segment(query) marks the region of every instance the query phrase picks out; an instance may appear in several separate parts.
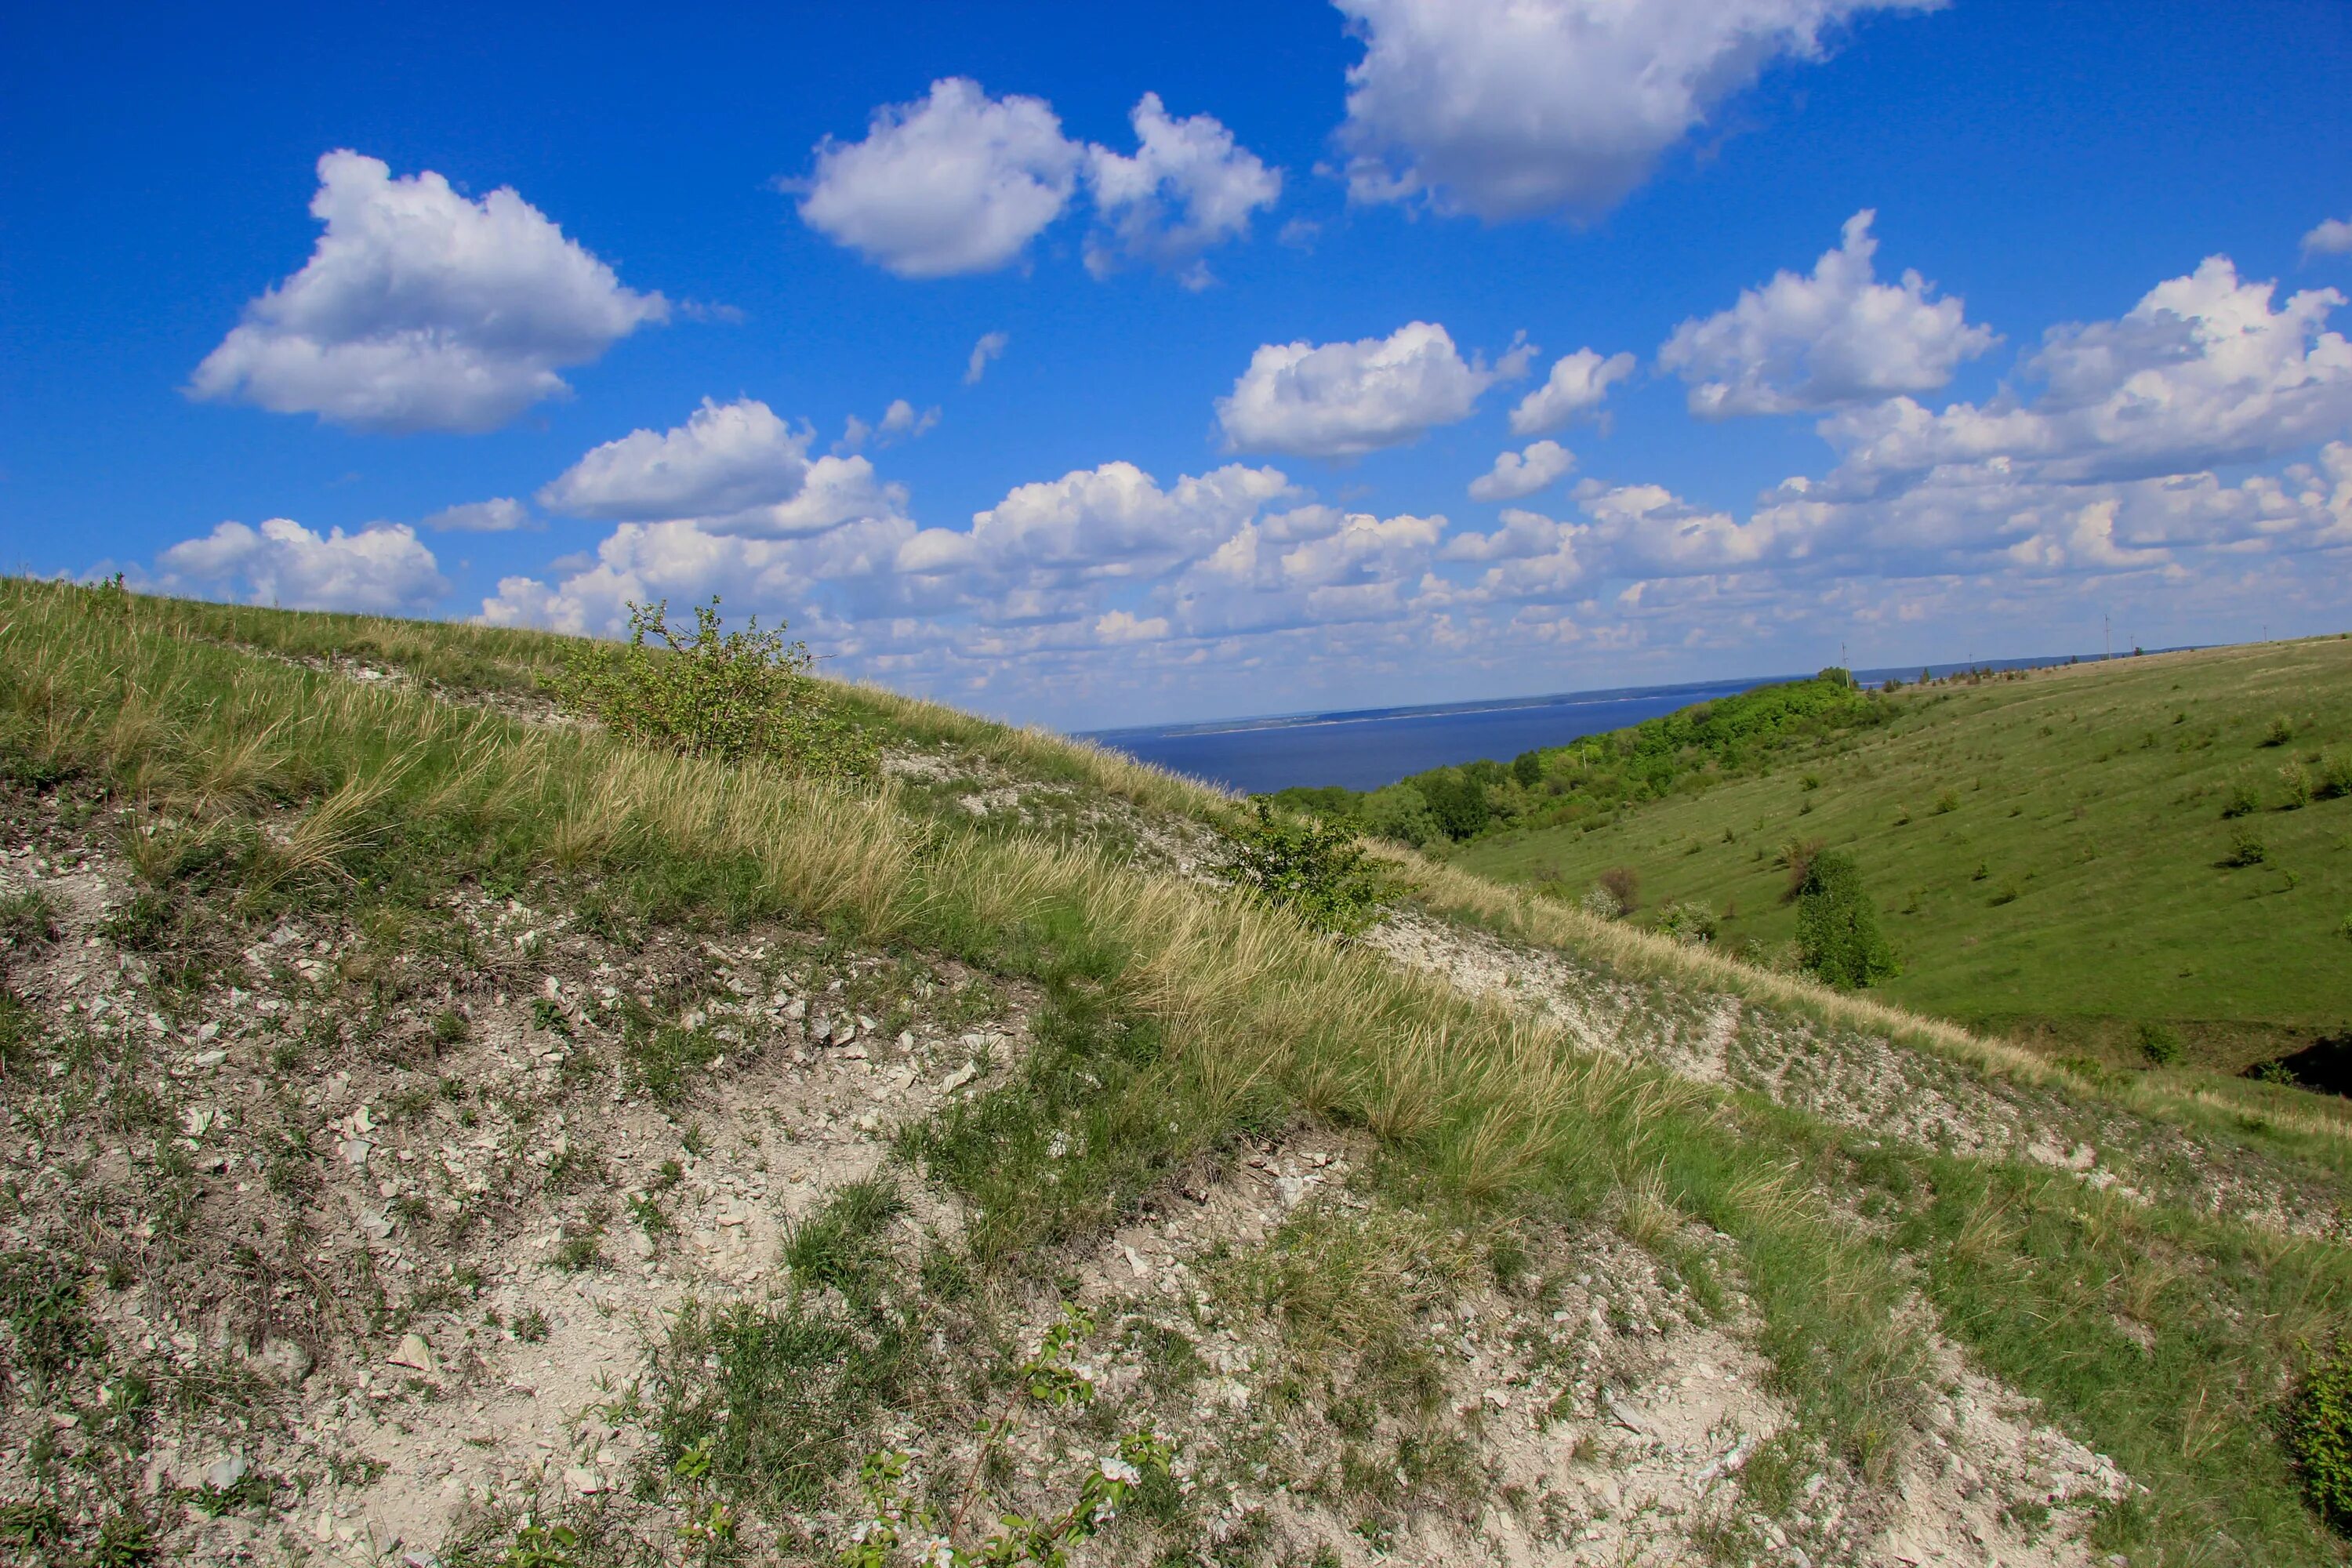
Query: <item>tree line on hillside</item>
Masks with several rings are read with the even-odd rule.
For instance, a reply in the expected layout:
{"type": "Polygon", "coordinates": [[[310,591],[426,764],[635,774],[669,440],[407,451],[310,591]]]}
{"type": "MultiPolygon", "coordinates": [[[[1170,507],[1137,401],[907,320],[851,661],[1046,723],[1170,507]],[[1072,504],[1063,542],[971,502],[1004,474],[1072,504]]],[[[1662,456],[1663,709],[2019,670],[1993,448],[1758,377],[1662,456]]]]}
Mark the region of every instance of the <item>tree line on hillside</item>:
{"type": "Polygon", "coordinates": [[[1524,751],[1507,764],[1488,759],[1422,772],[1368,793],[1338,786],[1288,788],[1275,795],[1276,803],[1415,847],[1442,846],[1506,830],[1604,822],[1626,806],[1769,770],[1777,755],[1795,744],[1884,723],[1895,710],[1881,692],[1856,686],[1848,669],[1831,667],[1808,679],[1765,686],[1560,746],[1524,751]]]}

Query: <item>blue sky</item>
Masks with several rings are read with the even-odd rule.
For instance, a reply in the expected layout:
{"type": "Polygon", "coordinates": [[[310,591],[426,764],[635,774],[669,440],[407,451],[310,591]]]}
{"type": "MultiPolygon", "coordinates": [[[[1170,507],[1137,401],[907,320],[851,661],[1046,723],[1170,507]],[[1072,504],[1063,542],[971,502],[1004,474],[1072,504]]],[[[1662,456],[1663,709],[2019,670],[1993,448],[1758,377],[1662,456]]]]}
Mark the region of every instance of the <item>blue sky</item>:
{"type": "Polygon", "coordinates": [[[785,616],[835,670],[1065,727],[1603,687],[1854,661],[1879,665],[2096,647],[2102,614],[2147,645],[2338,629],[2352,553],[2352,13],[2335,0],[2239,7],[1805,0],[1351,0],[1343,7],[1300,4],[703,8],[150,7],[13,13],[0,36],[0,530],[5,565],[226,598],[611,630],[632,596],[785,616]]]}

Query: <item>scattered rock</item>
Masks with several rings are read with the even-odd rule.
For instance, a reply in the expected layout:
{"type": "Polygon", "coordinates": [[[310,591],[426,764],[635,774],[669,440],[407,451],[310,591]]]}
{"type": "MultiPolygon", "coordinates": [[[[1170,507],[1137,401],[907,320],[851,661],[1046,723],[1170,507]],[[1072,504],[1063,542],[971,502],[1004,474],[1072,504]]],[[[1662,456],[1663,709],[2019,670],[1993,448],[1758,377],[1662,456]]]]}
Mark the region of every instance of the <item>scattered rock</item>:
{"type": "Polygon", "coordinates": [[[388,1360],[392,1365],[431,1373],[437,1373],[440,1369],[436,1354],[422,1336],[413,1331],[404,1335],[388,1360]]]}

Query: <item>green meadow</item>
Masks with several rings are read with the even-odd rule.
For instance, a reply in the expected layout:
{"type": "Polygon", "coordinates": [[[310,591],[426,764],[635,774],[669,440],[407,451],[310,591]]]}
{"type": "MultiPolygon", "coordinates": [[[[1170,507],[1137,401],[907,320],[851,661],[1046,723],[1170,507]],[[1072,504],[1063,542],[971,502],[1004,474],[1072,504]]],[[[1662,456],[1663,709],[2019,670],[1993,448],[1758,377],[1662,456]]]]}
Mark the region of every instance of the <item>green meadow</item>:
{"type": "Polygon", "coordinates": [[[2352,795],[2328,779],[2352,761],[2352,640],[2336,637],[2138,658],[1902,689],[1888,695],[1886,723],[1828,732],[1783,748],[1755,775],[1685,780],[1680,792],[1568,825],[1494,832],[1454,851],[1465,870],[1577,895],[1615,868],[1638,875],[1637,922],[1685,900],[1705,903],[1721,918],[1720,942],[1769,957],[1795,935],[1786,848],[1815,842],[1855,857],[1896,948],[1902,972],[1883,987],[1888,1000],[2062,1051],[2136,1059],[2144,1025],[2175,1032],[2192,1058],[2231,1071],[2352,1029],[2352,795]]]}

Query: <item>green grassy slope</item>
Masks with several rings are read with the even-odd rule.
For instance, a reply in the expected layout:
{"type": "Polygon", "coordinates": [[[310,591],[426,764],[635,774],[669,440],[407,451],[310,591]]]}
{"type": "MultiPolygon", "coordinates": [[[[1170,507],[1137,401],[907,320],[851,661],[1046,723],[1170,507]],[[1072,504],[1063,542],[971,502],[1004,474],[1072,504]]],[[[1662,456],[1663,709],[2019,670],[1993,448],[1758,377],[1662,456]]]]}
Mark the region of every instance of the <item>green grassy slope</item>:
{"type": "Polygon", "coordinates": [[[1695,899],[1725,914],[1724,941],[1775,946],[1794,933],[1778,850],[1790,839],[1819,839],[1858,857],[1905,964],[1885,994],[1906,1005],[2067,1048],[2125,1052],[2140,1021],[2166,1022],[2212,1066],[2236,1068],[2352,1025],[2352,796],[2293,804],[2281,769],[2305,769],[2317,784],[2326,750],[2352,754],[2352,640],[2330,638],[2116,661],[1895,694],[1893,722],[1830,738],[1764,775],[1637,806],[1592,828],[1552,828],[1494,836],[1464,847],[1458,863],[1479,875],[1581,889],[1612,866],[1638,870],[1645,911],[1695,899]],[[2263,847],[2259,864],[2226,866],[2240,829],[2263,847]],[[2226,820],[2223,809],[2242,784],[2260,801],[2253,812],[2226,820]],[[2293,736],[2273,744],[2273,721],[2283,715],[2293,736]]]}

